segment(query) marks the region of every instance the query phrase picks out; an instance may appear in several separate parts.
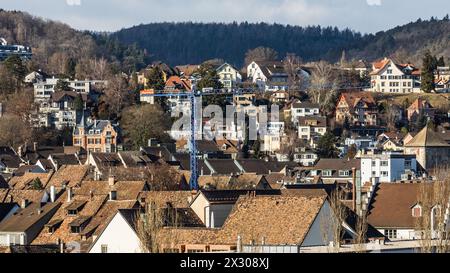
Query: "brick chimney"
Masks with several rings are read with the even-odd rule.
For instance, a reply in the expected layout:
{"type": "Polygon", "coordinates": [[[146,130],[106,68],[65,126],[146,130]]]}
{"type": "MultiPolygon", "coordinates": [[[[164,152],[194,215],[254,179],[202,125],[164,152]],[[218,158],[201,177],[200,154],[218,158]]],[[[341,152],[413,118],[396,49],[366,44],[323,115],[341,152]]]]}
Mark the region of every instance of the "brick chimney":
{"type": "Polygon", "coordinates": [[[28,199],[22,199],[21,202],[21,208],[24,209],[27,207],[29,202],[28,199]]]}
{"type": "Polygon", "coordinates": [[[116,182],[115,176],[114,175],[110,175],[108,178],[108,182],[109,186],[114,186],[116,182]]]}

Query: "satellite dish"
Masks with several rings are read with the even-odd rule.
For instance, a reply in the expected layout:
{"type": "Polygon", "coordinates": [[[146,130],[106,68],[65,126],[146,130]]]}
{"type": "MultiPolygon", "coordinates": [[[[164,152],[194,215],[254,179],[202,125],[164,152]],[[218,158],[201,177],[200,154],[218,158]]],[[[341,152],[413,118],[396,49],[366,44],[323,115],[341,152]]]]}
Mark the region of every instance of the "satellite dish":
{"type": "Polygon", "coordinates": [[[1,45],[6,46],[8,44],[6,40],[4,38],[0,38],[0,41],[1,45]]]}

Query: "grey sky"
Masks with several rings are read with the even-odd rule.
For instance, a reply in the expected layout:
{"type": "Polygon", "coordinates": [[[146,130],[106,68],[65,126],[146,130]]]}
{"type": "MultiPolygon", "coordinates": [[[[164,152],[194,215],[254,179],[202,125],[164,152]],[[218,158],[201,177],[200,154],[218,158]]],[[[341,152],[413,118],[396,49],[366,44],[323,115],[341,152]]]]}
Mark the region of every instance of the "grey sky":
{"type": "Polygon", "coordinates": [[[413,21],[419,18],[428,19],[432,16],[440,18],[450,12],[449,0],[58,0],[0,0],[0,7],[8,10],[12,9],[26,11],[34,15],[64,22],[77,29],[100,30],[112,31],[142,23],[174,21],[219,22],[245,21],[252,22],[273,22],[296,25],[316,25],[346,27],[363,32],[374,32],[387,29],[413,21]]]}

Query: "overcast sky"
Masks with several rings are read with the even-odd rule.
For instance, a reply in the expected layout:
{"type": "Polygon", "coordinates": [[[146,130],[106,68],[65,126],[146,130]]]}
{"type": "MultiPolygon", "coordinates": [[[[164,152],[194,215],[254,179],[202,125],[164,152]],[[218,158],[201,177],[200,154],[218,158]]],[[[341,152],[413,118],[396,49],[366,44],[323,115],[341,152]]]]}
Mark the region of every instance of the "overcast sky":
{"type": "Polygon", "coordinates": [[[216,22],[228,22],[237,21],[281,23],[304,26],[308,25],[337,26],[341,28],[347,27],[364,33],[384,30],[413,21],[419,18],[428,19],[432,16],[441,18],[450,11],[449,0],[0,0],[0,8],[26,11],[34,15],[64,22],[75,28],[84,30],[113,31],[143,23],[175,21],[216,22]]]}

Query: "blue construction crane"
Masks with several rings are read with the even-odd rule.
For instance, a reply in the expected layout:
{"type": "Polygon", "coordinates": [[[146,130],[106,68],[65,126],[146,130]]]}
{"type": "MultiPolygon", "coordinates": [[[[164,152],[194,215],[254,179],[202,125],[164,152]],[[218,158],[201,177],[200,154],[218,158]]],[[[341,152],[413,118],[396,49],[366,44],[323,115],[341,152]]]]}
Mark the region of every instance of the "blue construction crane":
{"type": "MultiPolygon", "coordinates": [[[[210,89],[206,88],[202,90],[197,90],[195,85],[193,84],[190,91],[174,92],[164,90],[158,91],[154,91],[154,94],[149,94],[146,96],[157,97],[185,97],[190,99],[191,109],[191,113],[190,122],[191,126],[190,131],[190,164],[191,174],[189,183],[191,190],[199,190],[198,181],[197,146],[195,137],[197,130],[197,124],[196,115],[198,99],[203,96],[222,95],[237,95],[261,93],[265,93],[265,91],[251,88],[240,88],[229,91],[224,89],[210,89]]],[[[344,85],[339,88],[335,88],[331,85],[329,86],[320,86],[320,88],[334,88],[334,90],[339,90],[359,88],[366,88],[371,86],[350,86],[352,85],[344,86],[344,85]]]]}
{"type": "Polygon", "coordinates": [[[180,92],[154,91],[154,94],[150,94],[147,96],[156,97],[185,97],[190,99],[191,109],[190,126],[190,167],[191,171],[190,182],[189,182],[191,190],[198,190],[198,175],[197,152],[197,145],[195,137],[197,130],[197,122],[196,118],[197,112],[197,102],[199,98],[203,96],[218,95],[236,95],[254,93],[260,91],[249,88],[250,89],[237,89],[229,91],[222,89],[211,89],[197,90],[194,84],[189,92],[180,92]]]}

